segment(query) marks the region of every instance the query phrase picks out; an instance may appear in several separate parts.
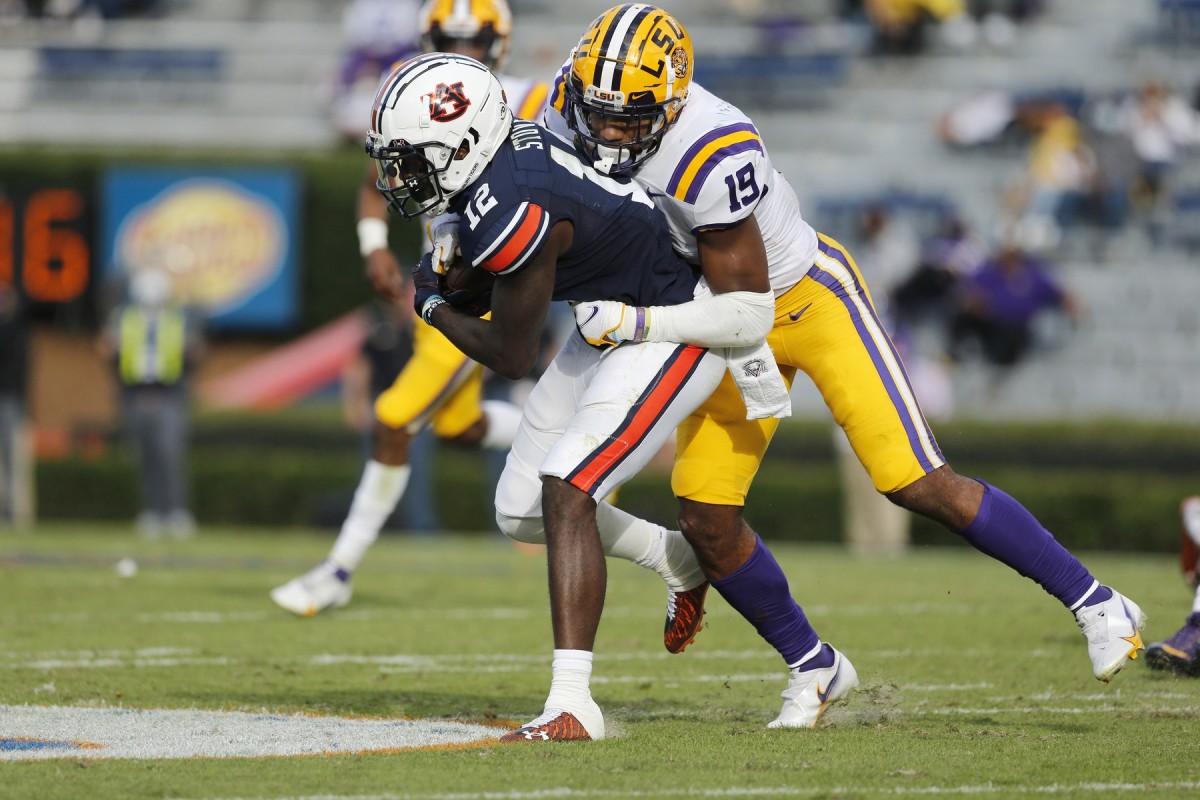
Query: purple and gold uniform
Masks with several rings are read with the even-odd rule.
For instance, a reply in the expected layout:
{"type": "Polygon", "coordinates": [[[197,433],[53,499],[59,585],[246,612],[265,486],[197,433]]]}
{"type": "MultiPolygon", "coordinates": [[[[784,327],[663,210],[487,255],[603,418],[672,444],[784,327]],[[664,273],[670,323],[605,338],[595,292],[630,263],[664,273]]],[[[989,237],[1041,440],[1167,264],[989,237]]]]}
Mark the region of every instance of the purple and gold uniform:
{"type": "MultiPolygon", "coordinates": [[[[696,234],[732,226],[753,214],[761,231],[768,258],[770,283],[776,296],[776,321],[767,339],[789,388],[798,369],[810,376],[880,492],[895,492],[945,463],[853,258],[837,242],[817,233],[803,219],[794,190],[772,164],[759,132],[744,113],[692,82],[685,108],[662,138],[658,150],[640,163],[634,176],[669,220],[674,247],[692,263],[700,262],[696,234]]],[[[672,482],[674,494],[700,502],[743,506],[747,492],[779,420],[746,420],[744,402],[728,375],[711,398],[680,426],[672,482]]],[[[572,65],[569,60],[560,71],[545,120],[551,130],[572,136],[563,117],[564,83],[572,65]]]]}
{"type": "MultiPolygon", "coordinates": [[[[391,428],[405,429],[414,434],[430,424],[439,438],[454,438],[478,422],[484,414],[481,409],[483,369],[460,352],[442,334],[419,319],[414,319],[413,354],[390,388],[377,397],[375,408],[376,417],[391,428]]],[[[536,119],[543,114],[550,88],[545,82],[497,74],[515,115],[523,119],[536,119]]],[[[426,236],[425,245],[428,250],[429,242],[426,236]]]]}

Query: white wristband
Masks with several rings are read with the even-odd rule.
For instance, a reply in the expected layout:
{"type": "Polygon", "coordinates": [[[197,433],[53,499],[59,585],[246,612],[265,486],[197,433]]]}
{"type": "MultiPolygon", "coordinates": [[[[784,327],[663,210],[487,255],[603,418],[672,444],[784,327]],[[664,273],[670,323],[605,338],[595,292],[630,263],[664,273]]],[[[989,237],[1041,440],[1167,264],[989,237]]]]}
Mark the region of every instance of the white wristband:
{"type": "Polygon", "coordinates": [[[373,217],[364,217],[357,222],[357,232],[361,254],[364,259],[378,249],[386,249],[388,245],[388,224],[386,220],[373,217]]]}

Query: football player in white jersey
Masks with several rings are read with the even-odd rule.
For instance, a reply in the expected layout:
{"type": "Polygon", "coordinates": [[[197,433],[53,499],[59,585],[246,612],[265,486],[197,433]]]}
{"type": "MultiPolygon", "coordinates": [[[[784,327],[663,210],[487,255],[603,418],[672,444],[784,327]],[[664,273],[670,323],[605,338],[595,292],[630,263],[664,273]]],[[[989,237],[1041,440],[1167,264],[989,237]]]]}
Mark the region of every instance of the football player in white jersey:
{"type": "MultiPolygon", "coordinates": [[[[405,492],[410,472],[409,454],[413,437],[428,425],[442,441],[461,446],[506,450],[511,446],[521,411],[506,401],[482,399],[482,367],[468,359],[437,330],[415,319],[413,355],[390,387],[375,402],[374,453],[365,468],[348,515],[328,557],[314,569],[272,590],[271,597],[280,607],[308,618],[327,608],[344,606],[351,598],[351,577],[405,492]]],[[[512,27],[511,13],[505,0],[430,0],[420,10],[421,45],[426,52],[451,52],[470,56],[496,69],[507,53],[512,27]]],[[[408,269],[403,269],[388,245],[387,206],[375,186],[376,170],[370,162],[358,195],[358,236],[368,279],[380,297],[408,308],[410,292],[408,269]]],[[[498,76],[515,116],[535,120],[542,112],[550,89],[545,82],[511,76],[498,76]]],[[[427,233],[425,250],[432,245],[427,233]]]]}
{"type": "MultiPolygon", "coordinates": [[[[592,343],[615,345],[631,341],[681,341],[701,344],[734,308],[713,306],[732,280],[755,275],[775,293],[775,325],[767,340],[789,385],[799,369],[810,376],[879,491],[899,505],[937,521],[981,551],[1037,582],[1073,613],[1086,638],[1094,676],[1106,683],[1141,650],[1144,615],[1136,604],[1096,580],[1020,503],[993,486],[955,473],[945,461],[917,403],[902,364],[874,310],[869,292],[853,259],[838,242],[815,232],[802,218],[793,188],[773,167],[759,132],[747,115],[694,83],[691,37],[676,19],[657,7],[636,3],[612,7],[592,22],[557,77],[545,124],[574,139],[601,172],[634,176],[668,218],[676,248],[700,268],[714,295],[672,308],[634,309],[615,302],[587,302],[575,306],[580,329],[592,343]]],[[[712,397],[679,428],[672,487],[680,502],[680,525],[707,579],[784,657],[790,671],[783,712],[770,726],[812,727],[852,672],[844,656],[820,640],[790,596],[785,578],[741,516],[746,494],[779,419],[748,419],[742,399],[729,375],[712,397]]],[[[659,527],[630,517],[620,529],[620,547],[633,551],[664,536],[659,527]]],[[[687,575],[689,551],[676,547],[668,552],[678,562],[658,571],[687,575]]],[[[704,579],[677,597],[695,606],[704,602],[704,579]]]]}

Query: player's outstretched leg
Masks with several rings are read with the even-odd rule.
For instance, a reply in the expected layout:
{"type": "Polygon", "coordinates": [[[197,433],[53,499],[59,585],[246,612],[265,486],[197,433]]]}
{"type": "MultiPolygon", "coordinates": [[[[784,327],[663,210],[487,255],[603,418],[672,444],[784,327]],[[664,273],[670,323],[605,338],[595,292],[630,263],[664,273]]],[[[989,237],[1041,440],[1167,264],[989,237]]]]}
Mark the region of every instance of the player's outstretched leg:
{"type": "MultiPolygon", "coordinates": [[[[1145,616],[1138,605],[1110,587],[1103,585],[1039,523],[1033,515],[1011,496],[980,480],[983,488],[982,500],[974,519],[958,533],[977,549],[1009,566],[1038,583],[1072,612],[1086,640],[1093,673],[1098,680],[1108,682],[1145,647],[1139,633],[1145,623],[1145,616]]],[[[958,475],[952,475],[953,480],[962,480],[958,475]]]]}
{"type": "Polygon", "coordinates": [[[367,463],[348,515],[329,556],[314,569],[272,590],[270,596],[277,605],[300,616],[311,617],[328,608],[345,606],[351,599],[351,577],[370,547],[376,540],[383,525],[398,503],[406,487],[411,468],[407,465],[391,466],[372,460],[367,463]]]}
{"type": "Polygon", "coordinates": [[[679,531],[672,531],[634,516],[603,501],[597,507],[596,519],[605,555],[624,559],[656,572],[667,585],[668,598],[663,637],[664,647],[672,654],[680,653],[692,643],[702,627],[704,613],[704,602],[709,585],[691,546],[679,531]]]}
{"type": "Polygon", "coordinates": [[[760,539],[755,534],[755,546],[750,556],[737,570],[723,578],[711,580],[712,585],[732,607],[755,626],[761,636],[779,652],[789,667],[789,683],[782,695],[785,702],[779,716],[768,727],[815,727],[821,715],[830,704],[844,699],[858,684],[857,673],[846,657],[831,646],[821,641],[800,607],[791,596],[787,578],[773,556],[760,539]]]}

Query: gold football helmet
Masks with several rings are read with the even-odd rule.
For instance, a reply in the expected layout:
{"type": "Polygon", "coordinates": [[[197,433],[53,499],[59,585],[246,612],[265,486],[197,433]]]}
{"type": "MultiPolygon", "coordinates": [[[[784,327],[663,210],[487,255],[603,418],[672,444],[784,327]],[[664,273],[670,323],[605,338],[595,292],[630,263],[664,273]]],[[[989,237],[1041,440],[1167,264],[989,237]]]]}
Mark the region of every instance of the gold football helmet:
{"type": "Polygon", "coordinates": [[[476,57],[493,70],[498,70],[507,52],[512,28],[512,15],[506,0],[428,0],[420,10],[421,45],[426,52],[441,52],[460,53],[476,57]],[[470,52],[462,49],[464,45],[476,52],[470,52]]]}
{"type": "Polygon", "coordinates": [[[665,11],[647,4],[629,4],[613,7],[599,16],[585,31],[574,52],[570,72],[564,84],[564,117],[600,171],[615,174],[629,173],[657,150],[665,133],[675,122],[687,98],[693,71],[693,51],[691,41],[683,26],[665,11]]]}

